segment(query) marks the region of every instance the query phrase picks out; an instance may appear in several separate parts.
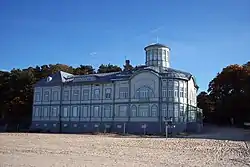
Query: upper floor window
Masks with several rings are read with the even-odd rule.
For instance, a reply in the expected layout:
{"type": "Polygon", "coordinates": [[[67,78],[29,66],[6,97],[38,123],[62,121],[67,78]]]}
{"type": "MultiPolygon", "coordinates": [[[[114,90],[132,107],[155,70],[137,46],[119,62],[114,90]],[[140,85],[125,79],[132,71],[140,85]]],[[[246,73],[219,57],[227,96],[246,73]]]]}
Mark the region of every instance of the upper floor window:
{"type": "Polygon", "coordinates": [[[83,90],[83,95],[82,100],[89,100],[89,90],[85,89],[87,90],[83,90]]]}
{"type": "Polygon", "coordinates": [[[80,99],[80,90],[73,90],[73,95],[72,100],[75,101],[79,101],[80,99]]]}
{"type": "Polygon", "coordinates": [[[45,91],[44,94],[44,101],[47,102],[49,101],[49,91],[45,91]]]}
{"type": "Polygon", "coordinates": [[[154,93],[152,89],[148,87],[145,86],[140,88],[136,91],[136,98],[142,99],[145,98],[149,98],[154,97],[154,93]]]}
{"type": "Polygon", "coordinates": [[[111,88],[106,88],[105,91],[105,98],[107,99],[111,99],[111,88]]]}
{"type": "Polygon", "coordinates": [[[41,95],[40,92],[36,92],[35,95],[35,102],[37,102],[41,101],[41,97],[40,99],[41,95]]]}
{"type": "Polygon", "coordinates": [[[173,97],[173,90],[168,90],[168,97],[173,97]]]}
{"type": "Polygon", "coordinates": [[[168,81],[168,86],[173,86],[173,81],[174,80],[170,79],[168,81]]]}
{"type": "Polygon", "coordinates": [[[167,89],[162,89],[162,97],[167,97],[167,89]]]}
{"type": "Polygon", "coordinates": [[[94,89],[93,98],[96,99],[100,99],[100,89],[94,89]]]}
{"type": "Polygon", "coordinates": [[[64,90],[63,93],[63,100],[66,101],[70,100],[69,91],[70,90],[64,90]]]}
{"type": "Polygon", "coordinates": [[[57,101],[58,99],[58,91],[53,91],[52,96],[54,101],[57,101]]]}
{"type": "Polygon", "coordinates": [[[187,88],[185,88],[184,93],[184,97],[187,98],[187,88]]]}
{"type": "Polygon", "coordinates": [[[120,87],[119,90],[119,98],[124,99],[128,98],[128,87],[120,87]]]}
{"type": "Polygon", "coordinates": [[[178,90],[175,90],[174,92],[174,96],[177,97],[178,97],[178,90]]]}

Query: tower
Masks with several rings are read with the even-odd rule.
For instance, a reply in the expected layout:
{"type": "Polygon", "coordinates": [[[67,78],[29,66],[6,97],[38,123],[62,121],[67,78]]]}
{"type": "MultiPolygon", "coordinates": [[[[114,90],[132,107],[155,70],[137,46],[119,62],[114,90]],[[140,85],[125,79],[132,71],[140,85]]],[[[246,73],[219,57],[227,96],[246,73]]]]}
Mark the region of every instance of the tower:
{"type": "Polygon", "coordinates": [[[169,58],[170,48],[165,45],[157,43],[153,44],[151,44],[145,47],[144,49],[146,53],[146,63],[144,63],[148,66],[160,67],[164,68],[168,68],[170,67],[169,58]]]}

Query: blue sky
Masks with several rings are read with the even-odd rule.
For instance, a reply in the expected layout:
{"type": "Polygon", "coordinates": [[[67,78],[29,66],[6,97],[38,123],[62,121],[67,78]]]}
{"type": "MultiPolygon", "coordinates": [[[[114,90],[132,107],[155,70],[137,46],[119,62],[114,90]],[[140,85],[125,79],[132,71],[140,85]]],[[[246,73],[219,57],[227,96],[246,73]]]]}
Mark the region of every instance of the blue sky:
{"type": "Polygon", "coordinates": [[[152,0],[128,0],[124,1],[112,0],[76,0],[72,1],[66,0],[0,0],[0,69],[5,70],[9,70],[13,68],[24,68],[38,65],[60,63],[76,66],[83,64],[90,64],[97,68],[102,63],[106,64],[110,63],[122,66],[125,58],[130,59],[133,65],[144,64],[145,57],[143,48],[147,45],[156,41],[157,35],[159,38],[159,42],[168,45],[171,49],[171,67],[191,72],[196,77],[201,90],[206,90],[209,82],[224,67],[230,64],[243,64],[250,60],[250,0],[244,0],[160,0],[156,1],[152,0]]]}

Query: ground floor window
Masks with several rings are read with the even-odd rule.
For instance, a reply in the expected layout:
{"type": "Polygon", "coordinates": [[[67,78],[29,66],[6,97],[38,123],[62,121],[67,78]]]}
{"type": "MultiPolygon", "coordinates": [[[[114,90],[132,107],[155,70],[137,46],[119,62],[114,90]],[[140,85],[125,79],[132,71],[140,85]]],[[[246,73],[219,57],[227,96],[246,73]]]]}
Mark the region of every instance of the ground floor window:
{"type": "Polygon", "coordinates": [[[127,105],[120,105],[119,107],[119,111],[118,116],[121,117],[126,117],[127,115],[127,105]]]}
{"type": "Polygon", "coordinates": [[[131,105],[131,117],[136,117],[137,115],[137,108],[134,104],[132,107],[131,105]]]}
{"type": "Polygon", "coordinates": [[[151,116],[153,117],[157,117],[158,113],[157,115],[158,109],[159,108],[155,105],[154,104],[151,108],[151,116]]]}
{"type": "Polygon", "coordinates": [[[144,105],[139,105],[139,109],[138,114],[139,117],[148,117],[149,115],[149,105],[144,104],[146,105],[142,104],[144,105]]]}
{"type": "Polygon", "coordinates": [[[100,112],[101,114],[100,110],[100,106],[94,106],[93,108],[92,117],[97,117],[95,118],[100,117],[101,117],[101,116],[100,112]]]}
{"type": "Polygon", "coordinates": [[[112,109],[111,111],[111,105],[104,105],[103,113],[103,117],[108,118],[112,117],[112,112],[111,114],[112,109]]]}
{"type": "Polygon", "coordinates": [[[82,108],[80,112],[80,116],[81,118],[85,118],[90,116],[89,113],[89,106],[82,106],[82,108]]]}

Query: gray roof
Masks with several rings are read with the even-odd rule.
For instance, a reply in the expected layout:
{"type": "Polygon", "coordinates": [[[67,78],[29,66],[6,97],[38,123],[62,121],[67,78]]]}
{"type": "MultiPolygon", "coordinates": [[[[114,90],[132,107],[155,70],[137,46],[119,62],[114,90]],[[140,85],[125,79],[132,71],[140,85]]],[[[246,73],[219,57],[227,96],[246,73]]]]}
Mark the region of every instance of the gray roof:
{"type": "Polygon", "coordinates": [[[144,50],[145,50],[150,47],[164,47],[170,49],[168,46],[158,43],[155,43],[151,44],[145,47],[144,50]]]}
{"type": "MultiPolygon", "coordinates": [[[[59,85],[63,83],[70,83],[81,82],[85,83],[108,82],[119,80],[127,80],[134,76],[136,74],[145,71],[151,71],[156,73],[157,75],[172,78],[176,78],[180,79],[189,80],[193,77],[195,81],[195,78],[190,73],[178,70],[171,68],[162,69],[157,67],[146,66],[144,65],[145,66],[140,66],[132,70],[128,71],[115,72],[107,73],[94,74],[84,75],[74,75],[64,72],[60,71],[52,75],[37,82],[35,86],[46,86],[59,85]]],[[[196,87],[198,87],[196,83],[196,80],[195,83],[196,87]]]]}

